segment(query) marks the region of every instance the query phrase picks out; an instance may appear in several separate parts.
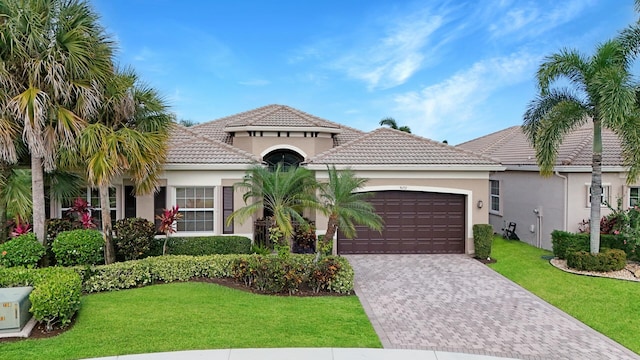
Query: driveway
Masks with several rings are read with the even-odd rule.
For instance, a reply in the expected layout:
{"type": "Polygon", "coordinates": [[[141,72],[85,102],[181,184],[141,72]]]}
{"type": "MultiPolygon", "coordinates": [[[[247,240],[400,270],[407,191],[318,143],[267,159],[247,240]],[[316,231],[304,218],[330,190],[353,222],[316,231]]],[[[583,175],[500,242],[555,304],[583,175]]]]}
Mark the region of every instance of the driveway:
{"type": "Polygon", "coordinates": [[[479,354],[525,359],[608,359],[615,360],[640,359],[637,355],[542,300],[484,265],[465,255],[346,255],[355,270],[355,290],[385,348],[421,349],[479,354]]]}

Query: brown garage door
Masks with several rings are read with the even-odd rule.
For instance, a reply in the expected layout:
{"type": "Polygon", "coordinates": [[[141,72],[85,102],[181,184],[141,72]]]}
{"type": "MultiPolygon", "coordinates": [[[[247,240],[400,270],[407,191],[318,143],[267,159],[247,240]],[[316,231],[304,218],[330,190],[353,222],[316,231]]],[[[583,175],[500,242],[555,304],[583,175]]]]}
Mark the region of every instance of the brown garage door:
{"type": "Polygon", "coordinates": [[[374,193],[372,197],[367,200],[375,206],[377,212],[385,221],[383,233],[360,226],[357,227],[357,237],[353,239],[346,238],[339,232],[338,237],[338,254],[400,254],[404,253],[417,254],[464,253],[465,233],[465,195],[403,191],[383,191],[374,193]]]}

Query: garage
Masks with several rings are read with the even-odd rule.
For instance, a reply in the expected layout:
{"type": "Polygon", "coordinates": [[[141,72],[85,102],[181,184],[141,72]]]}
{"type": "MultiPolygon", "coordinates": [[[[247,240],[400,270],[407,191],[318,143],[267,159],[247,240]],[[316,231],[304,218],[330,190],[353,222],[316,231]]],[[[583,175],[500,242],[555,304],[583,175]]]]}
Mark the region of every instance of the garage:
{"type": "Polygon", "coordinates": [[[376,211],[384,220],[384,228],[382,233],[362,226],[357,226],[357,237],[353,239],[345,238],[343,234],[338,233],[338,254],[454,254],[465,252],[465,195],[427,192],[401,191],[380,191],[375,193],[367,200],[375,207],[376,211]]]}

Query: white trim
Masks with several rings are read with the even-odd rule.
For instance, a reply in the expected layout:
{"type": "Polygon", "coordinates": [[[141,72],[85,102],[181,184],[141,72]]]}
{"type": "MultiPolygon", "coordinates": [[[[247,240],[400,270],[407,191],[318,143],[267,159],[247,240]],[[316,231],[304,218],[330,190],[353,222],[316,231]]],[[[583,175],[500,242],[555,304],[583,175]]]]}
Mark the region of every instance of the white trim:
{"type": "MultiPolygon", "coordinates": [[[[469,180],[489,180],[489,172],[461,171],[435,171],[431,172],[419,171],[397,171],[392,167],[388,167],[385,171],[381,170],[369,171],[358,170],[353,172],[359,177],[370,179],[393,179],[399,181],[399,179],[405,180],[410,179],[417,179],[421,180],[434,179],[451,179],[458,180],[462,179],[469,180]]],[[[324,171],[316,170],[316,179],[328,179],[328,173],[325,167],[324,171]]]]}
{"type": "MultiPolygon", "coordinates": [[[[589,165],[587,166],[555,166],[552,171],[555,172],[580,173],[591,173],[593,168],[589,165]]],[[[506,170],[526,171],[530,171],[539,172],[540,168],[536,165],[521,165],[509,164],[504,166],[506,170]]],[[[620,172],[625,173],[628,171],[628,167],[618,166],[602,166],[602,172],[605,173],[605,172],[618,173],[620,172]]]]}
{"type": "Polygon", "coordinates": [[[262,160],[268,154],[273,151],[280,150],[284,149],[293,151],[297,153],[303,157],[303,159],[307,159],[308,155],[301,149],[295,146],[288,144],[279,144],[270,147],[262,151],[260,157],[262,160]]]}
{"type": "Polygon", "coordinates": [[[341,128],[320,127],[316,127],[276,126],[256,126],[251,125],[247,126],[229,126],[224,128],[224,132],[237,132],[248,131],[279,132],[314,132],[323,133],[338,134],[342,132],[341,128]]]}
{"type": "MultiPolygon", "coordinates": [[[[395,171],[446,171],[453,172],[476,171],[503,171],[507,168],[501,165],[460,165],[456,164],[448,165],[425,165],[421,164],[413,165],[398,165],[388,164],[372,165],[344,164],[336,164],[335,166],[337,170],[350,169],[355,171],[358,170],[367,170],[374,171],[378,170],[395,171]]],[[[327,164],[315,164],[303,164],[303,166],[311,170],[326,170],[327,164]]]]}
{"type": "Polygon", "coordinates": [[[471,190],[467,190],[455,188],[434,187],[426,186],[416,186],[394,185],[384,185],[382,186],[367,186],[357,190],[356,192],[367,192],[390,191],[402,191],[425,192],[440,193],[466,195],[466,222],[467,232],[466,230],[467,238],[463,240],[465,241],[465,253],[468,251],[467,246],[467,239],[474,237],[472,232],[473,222],[473,193],[471,190]]]}
{"type": "Polygon", "coordinates": [[[165,164],[163,170],[192,170],[196,171],[203,170],[246,170],[251,168],[260,162],[256,161],[255,163],[248,163],[241,164],[237,163],[231,164],[201,163],[170,164],[165,164]]]}

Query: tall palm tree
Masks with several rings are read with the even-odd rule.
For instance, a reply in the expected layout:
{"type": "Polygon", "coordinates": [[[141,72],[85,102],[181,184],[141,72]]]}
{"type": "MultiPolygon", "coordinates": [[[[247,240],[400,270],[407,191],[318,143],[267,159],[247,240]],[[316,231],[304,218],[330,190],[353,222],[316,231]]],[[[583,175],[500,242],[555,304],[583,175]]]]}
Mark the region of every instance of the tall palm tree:
{"type": "Polygon", "coordinates": [[[640,168],[640,123],[636,101],[635,89],[623,46],[616,40],[610,40],[598,46],[593,56],[587,57],[574,50],[566,49],[545,58],[537,73],[537,79],[539,94],[528,106],[524,116],[523,129],[534,149],[541,174],[548,176],[552,174],[556,161],[558,148],[566,134],[591,121],[593,125],[591,200],[590,227],[591,225],[590,248],[591,253],[599,253],[600,233],[602,138],[602,128],[606,127],[616,133],[621,140],[624,163],[628,167],[627,182],[633,182],[637,178],[640,168]],[[569,83],[569,88],[555,87],[557,80],[563,80],[569,83]]]}
{"type": "Polygon", "coordinates": [[[388,126],[393,129],[398,130],[409,133],[411,133],[411,131],[410,127],[406,126],[400,126],[399,128],[395,119],[391,117],[386,117],[388,118],[384,118],[378,123],[382,126],[388,126]]]}
{"type": "MultiPolygon", "coordinates": [[[[640,17],[636,22],[636,23],[629,26],[622,31],[618,37],[628,55],[631,59],[635,59],[640,53],[640,17]]],[[[636,13],[640,13],[640,0],[634,0],[634,6],[636,13]]]]}
{"type": "Polygon", "coordinates": [[[108,78],[111,70],[112,45],[98,21],[97,16],[86,2],[81,0],[3,0],[0,5],[0,99],[0,157],[11,164],[17,160],[13,142],[17,134],[21,133],[31,156],[33,203],[33,219],[34,231],[40,242],[45,240],[44,170],[48,172],[55,168],[57,154],[60,147],[72,147],[74,139],[84,126],[84,119],[96,111],[99,100],[99,83],[108,78]]]}
{"type": "Polygon", "coordinates": [[[115,261],[115,255],[112,236],[112,222],[110,210],[109,187],[115,177],[126,174],[133,180],[137,194],[145,194],[156,190],[158,177],[166,158],[168,144],[169,132],[172,122],[165,103],[155,90],[139,84],[135,73],[131,70],[120,70],[108,81],[102,92],[102,102],[97,114],[79,136],[77,140],[80,158],[85,166],[86,177],[89,184],[99,189],[102,227],[105,244],[105,262],[109,264],[115,261]]]}
{"type": "MultiPolygon", "coordinates": [[[[328,217],[327,231],[326,231],[321,248],[326,246],[333,238],[338,228],[349,238],[356,237],[356,232],[355,225],[364,225],[375,230],[382,230],[383,226],[383,221],[381,217],[375,213],[375,208],[365,200],[370,194],[357,191],[366,185],[367,179],[359,178],[349,169],[337,171],[334,165],[327,168],[329,178],[327,183],[320,184],[320,201],[323,206],[322,209],[328,217]]],[[[334,248],[332,253],[336,254],[337,249],[334,248]]]]}
{"type": "Polygon", "coordinates": [[[273,171],[263,166],[257,165],[248,170],[242,182],[235,184],[235,187],[246,190],[243,196],[243,200],[247,205],[233,212],[227,221],[229,225],[234,219],[243,222],[261,209],[270,212],[277,228],[289,242],[290,249],[295,222],[302,224],[306,223],[302,215],[303,210],[307,208],[318,208],[319,204],[315,195],[317,184],[313,173],[309,169],[298,167],[286,169],[279,163],[273,171]]]}

